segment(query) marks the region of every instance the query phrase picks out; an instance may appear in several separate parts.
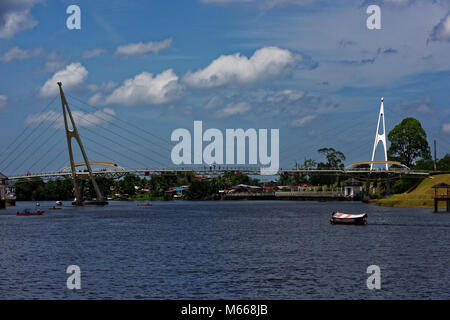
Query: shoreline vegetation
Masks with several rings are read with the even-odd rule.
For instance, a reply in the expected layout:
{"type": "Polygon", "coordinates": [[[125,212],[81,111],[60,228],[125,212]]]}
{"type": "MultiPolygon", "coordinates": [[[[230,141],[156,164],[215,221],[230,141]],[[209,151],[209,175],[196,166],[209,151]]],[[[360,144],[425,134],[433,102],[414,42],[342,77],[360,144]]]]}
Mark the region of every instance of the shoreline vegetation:
{"type": "MultiPolygon", "coordinates": [[[[442,183],[450,184],[450,174],[435,174],[437,175],[432,175],[426,178],[413,190],[398,194],[394,194],[392,197],[384,199],[380,199],[376,201],[376,205],[383,206],[395,207],[416,208],[434,208],[434,201],[433,197],[434,191],[431,186],[442,183]]],[[[445,208],[445,203],[440,203],[438,208],[445,208]]]]}

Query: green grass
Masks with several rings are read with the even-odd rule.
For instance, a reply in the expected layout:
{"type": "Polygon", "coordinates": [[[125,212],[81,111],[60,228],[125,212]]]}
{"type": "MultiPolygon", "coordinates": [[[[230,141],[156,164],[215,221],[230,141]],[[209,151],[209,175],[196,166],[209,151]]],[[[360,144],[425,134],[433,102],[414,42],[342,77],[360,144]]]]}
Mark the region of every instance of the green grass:
{"type": "MultiPolygon", "coordinates": [[[[391,198],[378,200],[375,204],[383,206],[402,207],[409,207],[430,208],[434,207],[434,201],[432,197],[434,193],[434,189],[432,189],[432,186],[443,182],[449,184],[450,184],[450,174],[438,174],[425,178],[416,189],[409,193],[405,193],[393,195],[391,198]]],[[[439,206],[444,209],[445,203],[441,202],[439,206]]]]}
{"type": "Polygon", "coordinates": [[[130,199],[133,201],[161,201],[165,200],[163,196],[152,196],[149,194],[137,194],[139,195],[132,196],[130,199]]]}

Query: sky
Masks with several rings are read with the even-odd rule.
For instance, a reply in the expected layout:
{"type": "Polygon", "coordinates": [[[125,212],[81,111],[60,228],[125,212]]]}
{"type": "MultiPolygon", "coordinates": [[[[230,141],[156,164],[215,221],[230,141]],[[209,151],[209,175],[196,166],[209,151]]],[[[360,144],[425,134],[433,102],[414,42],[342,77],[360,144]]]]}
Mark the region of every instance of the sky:
{"type": "MultiPolygon", "coordinates": [[[[68,162],[57,82],[61,81],[91,161],[111,161],[125,167],[171,166],[170,150],[176,143],[170,141],[171,133],[179,127],[193,131],[193,120],[202,120],[204,128],[233,129],[280,129],[280,167],[286,168],[310,158],[324,162],[317,150],[323,147],[332,147],[346,154],[346,165],[359,161],[370,160],[382,96],[384,100],[387,132],[406,117],[416,117],[427,132],[430,147],[436,139],[438,158],[450,152],[450,0],[392,0],[354,1],[308,0],[268,0],[98,1],[0,0],[0,171],[9,174],[43,170],[58,170],[68,162]],[[65,10],[75,3],[81,10],[81,29],[67,29],[66,21],[70,15],[65,10]],[[381,29],[368,29],[366,22],[370,15],[366,11],[371,4],[381,8],[381,29]]],[[[379,146],[377,160],[384,153],[379,146]]]]}

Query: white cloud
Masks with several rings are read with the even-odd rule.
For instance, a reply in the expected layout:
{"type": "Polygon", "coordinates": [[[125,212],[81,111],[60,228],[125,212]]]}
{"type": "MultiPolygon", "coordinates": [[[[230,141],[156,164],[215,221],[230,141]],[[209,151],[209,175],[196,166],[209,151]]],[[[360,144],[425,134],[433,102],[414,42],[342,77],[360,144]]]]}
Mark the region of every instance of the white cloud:
{"type": "Polygon", "coordinates": [[[248,4],[255,5],[259,7],[267,9],[279,6],[294,5],[305,5],[310,4],[314,2],[314,0],[200,0],[201,3],[210,4],[218,4],[222,5],[243,3],[248,4]]]}
{"type": "Polygon", "coordinates": [[[9,50],[0,56],[0,61],[9,62],[15,60],[22,60],[31,58],[43,55],[44,54],[44,50],[40,48],[32,49],[28,50],[19,48],[20,47],[14,47],[9,50]]]}
{"type": "Polygon", "coordinates": [[[59,91],[58,87],[57,82],[62,82],[64,89],[70,89],[75,87],[81,84],[85,80],[88,75],[86,68],[79,63],[72,63],[62,70],[58,71],[49,79],[45,83],[40,90],[40,95],[45,97],[50,96],[56,95],[59,91]]]}
{"type": "Polygon", "coordinates": [[[279,103],[282,102],[293,102],[298,100],[304,97],[305,96],[305,92],[304,91],[292,90],[287,89],[277,92],[274,94],[267,96],[266,100],[269,102],[279,103]]]}
{"type": "Polygon", "coordinates": [[[373,86],[397,86],[401,81],[425,73],[438,72],[450,70],[450,59],[448,59],[448,42],[443,43],[433,42],[427,46],[426,42],[433,28],[449,10],[442,4],[434,4],[430,1],[417,1],[412,5],[382,10],[382,27],[385,31],[371,33],[368,39],[368,28],[358,28],[366,20],[361,20],[361,14],[365,15],[365,8],[360,6],[337,6],[316,11],[312,14],[304,15],[299,19],[294,15],[282,15],[269,22],[264,19],[259,23],[255,22],[247,32],[260,38],[266,43],[276,38],[278,47],[284,47],[301,52],[308,48],[307,53],[320,63],[320,67],[307,72],[293,72],[293,78],[297,85],[309,91],[320,90],[337,90],[347,87],[357,88],[373,86]],[[363,63],[352,65],[335,63],[334,61],[343,60],[368,61],[376,57],[374,63],[363,63]],[[381,54],[377,56],[377,50],[380,46],[383,50],[395,49],[397,54],[381,54]],[[345,40],[355,43],[344,48],[337,45],[342,38],[346,35],[345,40]],[[324,82],[328,83],[326,89],[320,84],[324,82]],[[346,21],[336,25],[335,21],[346,21]],[[320,24],[320,28],[311,27],[320,24]],[[328,18],[333,15],[333,19],[328,18]]]}
{"type": "Polygon", "coordinates": [[[317,115],[309,115],[293,120],[291,123],[292,126],[300,127],[310,122],[317,117],[315,116],[317,115]]]}
{"type": "Polygon", "coordinates": [[[101,55],[107,52],[106,49],[100,48],[92,48],[94,49],[89,49],[84,51],[82,55],[82,59],[88,59],[96,57],[101,55]]]}
{"type": "Polygon", "coordinates": [[[258,50],[249,58],[242,56],[238,53],[231,55],[223,55],[213,61],[205,68],[195,72],[190,72],[184,76],[183,80],[187,84],[193,87],[204,88],[218,87],[232,83],[239,83],[246,84],[258,81],[263,79],[276,77],[294,67],[301,56],[296,55],[288,50],[275,47],[265,47],[258,50]]]}
{"type": "Polygon", "coordinates": [[[250,110],[252,108],[245,102],[240,102],[242,103],[235,104],[231,104],[227,105],[224,109],[220,110],[216,113],[216,117],[219,118],[229,117],[234,115],[241,114],[242,114],[250,110]]]}
{"type": "Polygon", "coordinates": [[[412,4],[415,0],[382,0],[382,3],[389,5],[400,6],[404,6],[412,4]]]}
{"type": "Polygon", "coordinates": [[[157,53],[162,50],[170,47],[173,39],[169,38],[161,41],[152,41],[144,43],[142,42],[135,43],[131,43],[126,45],[119,46],[116,50],[116,55],[128,56],[144,54],[150,52],[157,53]]]}
{"type": "Polygon", "coordinates": [[[382,5],[394,7],[405,7],[410,5],[417,1],[415,0],[367,0],[363,2],[362,6],[365,7],[369,5],[382,5]]]}
{"type": "Polygon", "coordinates": [[[450,123],[445,123],[444,125],[443,123],[442,130],[443,132],[449,134],[450,134],[450,123]]]}
{"type": "Polygon", "coordinates": [[[8,97],[4,95],[0,95],[0,110],[6,106],[8,98],[6,98],[8,97]]]}
{"type": "Polygon", "coordinates": [[[430,35],[429,40],[434,41],[445,41],[450,42],[450,11],[433,29],[430,35]]]}
{"type": "Polygon", "coordinates": [[[54,72],[59,70],[64,67],[67,63],[67,59],[55,52],[51,52],[46,54],[45,59],[46,61],[42,69],[43,71],[48,72],[54,72]]]}
{"type": "Polygon", "coordinates": [[[212,98],[208,100],[208,101],[204,106],[205,109],[213,109],[219,106],[223,102],[221,98],[222,97],[217,96],[213,96],[212,98]]]}
{"type": "Polygon", "coordinates": [[[113,89],[119,85],[115,82],[113,81],[110,81],[102,83],[100,85],[92,84],[87,85],[87,88],[91,91],[109,91],[113,89]]]}
{"type": "Polygon", "coordinates": [[[8,39],[13,37],[17,33],[24,30],[30,29],[37,25],[37,21],[33,19],[30,13],[30,9],[40,0],[2,0],[0,3],[0,38],[8,39]]]}
{"type": "Polygon", "coordinates": [[[400,113],[407,113],[430,114],[434,112],[435,112],[431,99],[427,97],[422,99],[414,100],[402,101],[396,104],[393,108],[395,112],[400,113]]]}
{"type": "Polygon", "coordinates": [[[178,81],[178,77],[171,68],[155,76],[151,73],[143,72],[135,76],[134,78],[125,80],[122,85],[114,90],[110,95],[105,97],[101,94],[97,94],[90,98],[90,103],[99,105],[114,104],[118,104],[126,106],[137,105],[163,104],[172,100],[175,99],[182,89],[178,81]]]}
{"type": "MultiPolygon", "coordinates": [[[[86,127],[107,126],[107,123],[111,121],[116,114],[113,109],[107,108],[102,109],[104,110],[99,110],[93,113],[85,113],[81,111],[72,111],[72,115],[76,124],[77,128],[82,127],[86,127]]],[[[58,112],[52,111],[47,112],[38,114],[32,114],[26,117],[24,121],[26,126],[35,126],[42,122],[51,123],[53,128],[61,129],[64,128],[64,122],[62,114],[58,112]]]]}

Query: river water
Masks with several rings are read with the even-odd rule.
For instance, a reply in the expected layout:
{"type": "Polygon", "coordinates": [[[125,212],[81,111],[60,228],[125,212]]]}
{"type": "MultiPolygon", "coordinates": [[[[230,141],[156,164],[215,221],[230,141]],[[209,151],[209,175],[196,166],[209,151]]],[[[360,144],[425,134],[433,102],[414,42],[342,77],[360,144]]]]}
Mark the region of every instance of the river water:
{"type": "MultiPolygon", "coordinates": [[[[450,299],[450,214],[433,214],[430,209],[409,209],[380,207],[354,202],[239,201],[201,202],[174,201],[170,202],[154,202],[152,207],[137,207],[135,202],[112,202],[106,207],[73,207],[66,202],[62,210],[45,212],[42,216],[23,217],[15,214],[17,210],[32,207],[34,203],[19,202],[17,206],[0,211],[0,299],[430,299],[450,299]],[[368,226],[345,226],[328,224],[331,212],[336,210],[352,213],[367,212],[368,226]],[[81,268],[81,290],[70,290],[65,286],[68,275],[65,270],[71,264],[81,268]],[[367,268],[370,264],[380,266],[381,290],[367,289],[367,268]]],[[[41,208],[53,206],[54,202],[41,202],[41,208]]]]}

